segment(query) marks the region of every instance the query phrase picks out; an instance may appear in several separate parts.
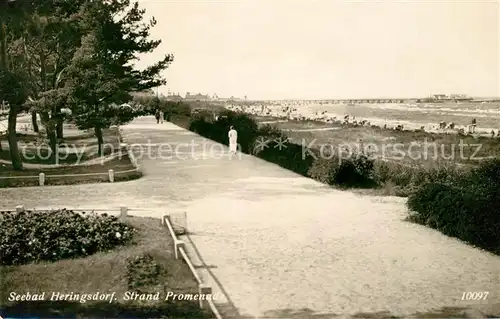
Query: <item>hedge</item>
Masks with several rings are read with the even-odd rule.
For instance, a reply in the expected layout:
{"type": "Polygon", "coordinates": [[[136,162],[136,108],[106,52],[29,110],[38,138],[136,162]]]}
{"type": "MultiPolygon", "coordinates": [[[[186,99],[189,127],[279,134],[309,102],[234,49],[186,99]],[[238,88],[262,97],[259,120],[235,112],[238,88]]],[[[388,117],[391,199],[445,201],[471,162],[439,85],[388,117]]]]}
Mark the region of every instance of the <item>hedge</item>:
{"type": "Polygon", "coordinates": [[[496,159],[483,164],[465,175],[452,178],[442,178],[426,183],[408,198],[408,207],[415,213],[411,216],[411,220],[436,229],[447,235],[458,238],[473,245],[483,248],[499,255],[500,253],[500,159],[496,159]]]}

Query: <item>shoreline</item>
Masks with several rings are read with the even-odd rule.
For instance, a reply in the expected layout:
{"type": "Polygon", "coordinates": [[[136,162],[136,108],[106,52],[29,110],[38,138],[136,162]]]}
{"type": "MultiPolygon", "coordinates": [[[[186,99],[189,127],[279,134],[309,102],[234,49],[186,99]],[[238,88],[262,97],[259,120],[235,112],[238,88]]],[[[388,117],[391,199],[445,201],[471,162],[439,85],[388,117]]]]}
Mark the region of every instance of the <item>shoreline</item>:
{"type": "MultiPolygon", "coordinates": [[[[361,125],[359,124],[356,125],[366,127],[377,126],[382,129],[393,131],[401,124],[403,127],[402,131],[422,131],[422,127],[424,132],[436,134],[457,134],[462,130],[464,135],[488,137],[492,138],[491,131],[495,133],[493,138],[497,138],[500,131],[498,128],[484,127],[476,127],[475,133],[467,133],[467,126],[463,125],[457,125],[452,129],[449,128],[443,129],[438,128],[439,124],[427,122],[427,123],[404,120],[385,119],[373,117],[354,117],[357,123],[365,121],[370,124],[361,125]]],[[[257,111],[255,108],[250,110],[237,107],[225,106],[226,109],[233,111],[240,111],[250,115],[260,117],[259,124],[268,124],[292,122],[313,122],[325,125],[332,125],[332,131],[336,127],[342,128],[343,124],[343,116],[332,112],[317,115],[306,112],[301,113],[299,112],[290,113],[287,118],[287,113],[267,109],[267,112],[257,111]]],[[[351,118],[347,125],[355,125],[351,118]]],[[[319,129],[309,129],[306,131],[313,131],[319,129]]],[[[326,128],[321,130],[327,130],[326,128]]]]}

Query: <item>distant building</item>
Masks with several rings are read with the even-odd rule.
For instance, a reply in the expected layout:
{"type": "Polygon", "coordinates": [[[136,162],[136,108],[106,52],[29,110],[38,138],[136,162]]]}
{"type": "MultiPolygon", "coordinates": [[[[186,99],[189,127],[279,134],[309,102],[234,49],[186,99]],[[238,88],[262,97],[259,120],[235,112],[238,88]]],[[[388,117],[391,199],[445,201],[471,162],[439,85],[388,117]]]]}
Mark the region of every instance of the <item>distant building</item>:
{"type": "Polygon", "coordinates": [[[473,99],[473,98],[466,96],[468,95],[462,94],[452,94],[448,95],[444,94],[434,94],[429,98],[433,101],[468,101],[473,99]]]}
{"type": "Polygon", "coordinates": [[[230,101],[230,98],[223,98],[219,97],[214,101],[221,102],[226,102],[230,101]]]}
{"type": "Polygon", "coordinates": [[[239,101],[243,101],[243,99],[232,96],[227,100],[231,101],[235,101],[233,102],[239,101]]]}
{"type": "Polygon", "coordinates": [[[449,97],[445,94],[433,94],[432,96],[431,94],[431,99],[436,100],[447,100],[448,98],[449,97]]]}
{"type": "Polygon", "coordinates": [[[166,100],[171,101],[177,101],[175,102],[181,101],[183,100],[182,96],[178,93],[173,93],[169,90],[167,95],[166,100]]]}
{"type": "Polygon", "coordinates": [[[200,93],[196,94],[192,94],[189,92],[187,92],[185,98],[186,101],[207,101],[211,100],[210,96],[209,95],[205,95],[200,93]]]}
{"type": "Polygon", "coordinates": [[[464,101],[473,100],[473,98],[466,96],[468,95],[462,94],[451,94],[450,97],[452,100],[457,101],[464,101]]]}

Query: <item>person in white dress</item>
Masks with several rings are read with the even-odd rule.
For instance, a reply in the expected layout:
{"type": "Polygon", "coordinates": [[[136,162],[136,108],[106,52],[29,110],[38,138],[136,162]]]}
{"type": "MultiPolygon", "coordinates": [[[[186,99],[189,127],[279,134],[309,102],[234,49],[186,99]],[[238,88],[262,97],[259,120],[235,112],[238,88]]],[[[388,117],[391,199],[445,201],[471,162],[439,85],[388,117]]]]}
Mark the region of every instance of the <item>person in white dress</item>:
{"type": "Polygon", "coordinates": [[[232,125],[228,133],[229,140],[229,144],[230,152],[234,154],[237,152],[237,132],[234,128],[232,125]]]}

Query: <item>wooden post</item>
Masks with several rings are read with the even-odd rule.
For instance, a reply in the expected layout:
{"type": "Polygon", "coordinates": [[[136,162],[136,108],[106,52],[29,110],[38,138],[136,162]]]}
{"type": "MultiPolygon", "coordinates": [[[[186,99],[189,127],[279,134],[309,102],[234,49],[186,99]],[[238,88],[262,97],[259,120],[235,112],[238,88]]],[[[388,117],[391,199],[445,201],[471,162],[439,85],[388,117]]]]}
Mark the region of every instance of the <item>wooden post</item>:
{"type": "Polygon", "coordinates": [[[114,181],[114,173],[113,169],[109,169],[108,174],[109,178],[109,182],[113,183],[114,181]]]}
{"type": "Polygon", "coordinates": [[[125,218],[123,217],[127,217],[128,208],[125,206],[120,206],[120,217],[125,218]]]}
{"type": "Polygon", "coordinates": [[[177,259],[181,258],[180,249],[181,248],[185,248],[185,244],[184,241],[178,240],[177,239],[174,243],[175,253],[175,259],[177,259]]]}
{"type": "Polygon", "coordinates": [[[204,308],[204,301],[208,299],[205,298],[212,298],[212,289],[204,284],[200,284],[199,287],[199,302],[200,308],[204,308]]]}
{"type": "Polygon", "coordinates": [[[40,186],[44,186],[45,182],[45,175],[42,171],[39,175],[39,184],[40,186]]]}

